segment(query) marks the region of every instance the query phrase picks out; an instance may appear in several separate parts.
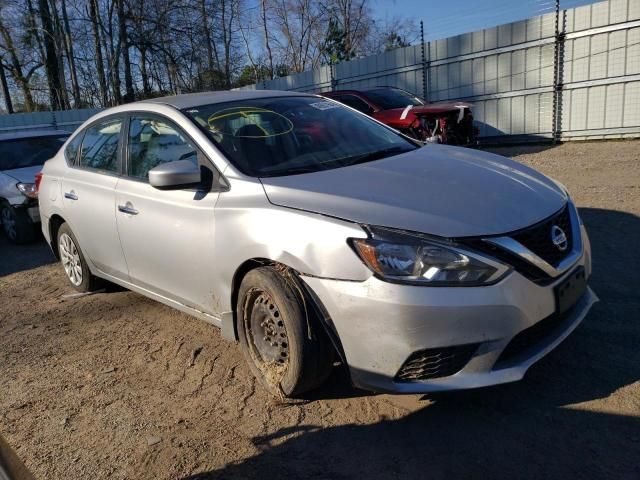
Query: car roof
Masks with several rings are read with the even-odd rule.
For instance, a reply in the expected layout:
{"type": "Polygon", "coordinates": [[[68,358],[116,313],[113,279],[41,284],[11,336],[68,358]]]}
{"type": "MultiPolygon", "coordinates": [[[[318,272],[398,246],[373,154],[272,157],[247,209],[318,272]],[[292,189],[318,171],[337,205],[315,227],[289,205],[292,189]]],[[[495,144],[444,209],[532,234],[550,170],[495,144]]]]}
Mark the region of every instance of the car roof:
{"type": "Polygon", "coordinates": [[[72,134],[70,132],[62,130],[55,130],[51,129],[49,130],[36,130],[18,131],[3,133],[0,130],[0,141],[4,141],[21,139],[42,137],[47,136],[69,136],[72,134]]]}
{"type": "Polygon", "coordinates": [[[292,96],[312,96],[316,94],[287,91],[269,90],[237,90],[233,91],[214,91],[197,93],[185,94],[148,99],[137,103],[150,103],[170,105],[178,109],[184,109],[204,105],[228,102],[233,101],[292,96]]]}
{"type": "Polygon", "coordinates": [[[398,87],[388,86],[376,86],[374,87],[367,87],[360,89],[354,89],[336,90],[332,92],[322,92],[321,95],[325,95],[329,96],[336,93],[347,93],[351,94],[364,93],[377,90],[399,90],[411,93],[407,91],[398,87]]]}

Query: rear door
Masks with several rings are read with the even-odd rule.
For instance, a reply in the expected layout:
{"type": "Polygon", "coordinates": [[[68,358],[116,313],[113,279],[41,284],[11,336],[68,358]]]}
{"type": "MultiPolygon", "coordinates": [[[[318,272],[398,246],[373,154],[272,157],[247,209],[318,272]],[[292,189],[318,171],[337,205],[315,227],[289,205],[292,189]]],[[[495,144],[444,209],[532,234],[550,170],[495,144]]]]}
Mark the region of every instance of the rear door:
{"type": "Polygon", "coordinates": [[[125,160],[125,171],[117,186],[116,202],[118,231],[129,269],[130,280],[135,284],[162,296],[207,313],[216,313],[212,291],[212,281],[215,264],[212,254],[214,233],[214,207],[219,194],[195,189],[173,190],[159,190],[148,184],[148,171],[161,163],[187,159],[199,165],[206,161],[210,168],[214,168],[193,142],[173,121],[155,114],[140,113],[131,115],[128,123],[127,144],[124,150],[125,160]]]}
{"type": "Polygon", "coordinates": [[[72,164],[62,181],[63,201],[65,218],[77,239],[84,254],[99,271],[123,279],[127,279],[127,267],[118,236],[115,211],[115,189],[121,170],[120,151],[123,116],[112,116],[98,121],[87,127],[82,134],[81,146],[75,157],[67,160],[72,164]]]}

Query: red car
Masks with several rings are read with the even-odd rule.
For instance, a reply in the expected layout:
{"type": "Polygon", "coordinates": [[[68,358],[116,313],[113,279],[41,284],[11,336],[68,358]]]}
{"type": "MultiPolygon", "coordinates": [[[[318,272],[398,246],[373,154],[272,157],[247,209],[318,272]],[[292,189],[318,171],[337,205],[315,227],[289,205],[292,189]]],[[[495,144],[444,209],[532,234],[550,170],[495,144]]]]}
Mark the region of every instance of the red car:
{"type": "Polygon", "coordinates": [[[368,89],[358,90],[342,90],[322,93],[323,96],[336,100],[369,115],[385,124],[421,141],[457,145],[472,146],[477,144],[478,129],[473,126],[473,116],[471,110],[471,104],[463,102],[454,102],[427,104],[424,100],[404,90],[393,87],[373,87],[368,89]]]}

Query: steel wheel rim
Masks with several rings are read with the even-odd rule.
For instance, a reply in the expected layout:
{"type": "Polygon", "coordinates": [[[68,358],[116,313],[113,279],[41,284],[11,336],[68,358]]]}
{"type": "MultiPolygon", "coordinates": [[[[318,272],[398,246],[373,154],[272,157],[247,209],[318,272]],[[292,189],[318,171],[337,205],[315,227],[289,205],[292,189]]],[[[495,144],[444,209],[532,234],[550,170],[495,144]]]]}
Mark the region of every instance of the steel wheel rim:
{"type": "Polygon", "coordinates": [[[82,269],[82,263],[79,254],[79,252],[72,238],[68,234],[64,233],[59,237],[59,252],[61,261],[64,269],[69,279],[73,285],[78,286],[82,283],[83,278],[82,269]]]}
{"type": "Polygon", "coordinates": [[[262,368],[268,365],[273,365],[283,369],[288,365],[290,356],[289,347],[289,341],[285,325],[279,309],[269,294],[261,290],[254,290],[248,297],[246,305],[250,310],[245,317],[244,326],[254,358],[262,368]]]}
{"type": "Polygon", "coordinates": [[[16,231],[15,227],[16,221],[12,211],[11,212],[10,207],[6,207],[2,209],[2,224],[6,234],[11,239],[16,239],[16,231]]]}

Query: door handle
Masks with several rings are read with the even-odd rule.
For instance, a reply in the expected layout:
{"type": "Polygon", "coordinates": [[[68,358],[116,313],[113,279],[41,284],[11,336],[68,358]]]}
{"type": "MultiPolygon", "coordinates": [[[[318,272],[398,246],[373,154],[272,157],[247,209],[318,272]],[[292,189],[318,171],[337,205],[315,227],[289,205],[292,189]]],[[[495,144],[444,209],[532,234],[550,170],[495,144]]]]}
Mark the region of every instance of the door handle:
{"type": "Polygon", "coordinates": [[[124,205],[118,205],[118,209],[120,212],[132,215],[136,215],[139,213],[133,206],[130,202],[128,202],[124,205]]]}
{"type": "Polygon", "coordinates": [[[78,200],[78,197],[76,193],[72,190],[69,192],[65,192],[64,195],[65,198],[71,200],[78,200]]]}

